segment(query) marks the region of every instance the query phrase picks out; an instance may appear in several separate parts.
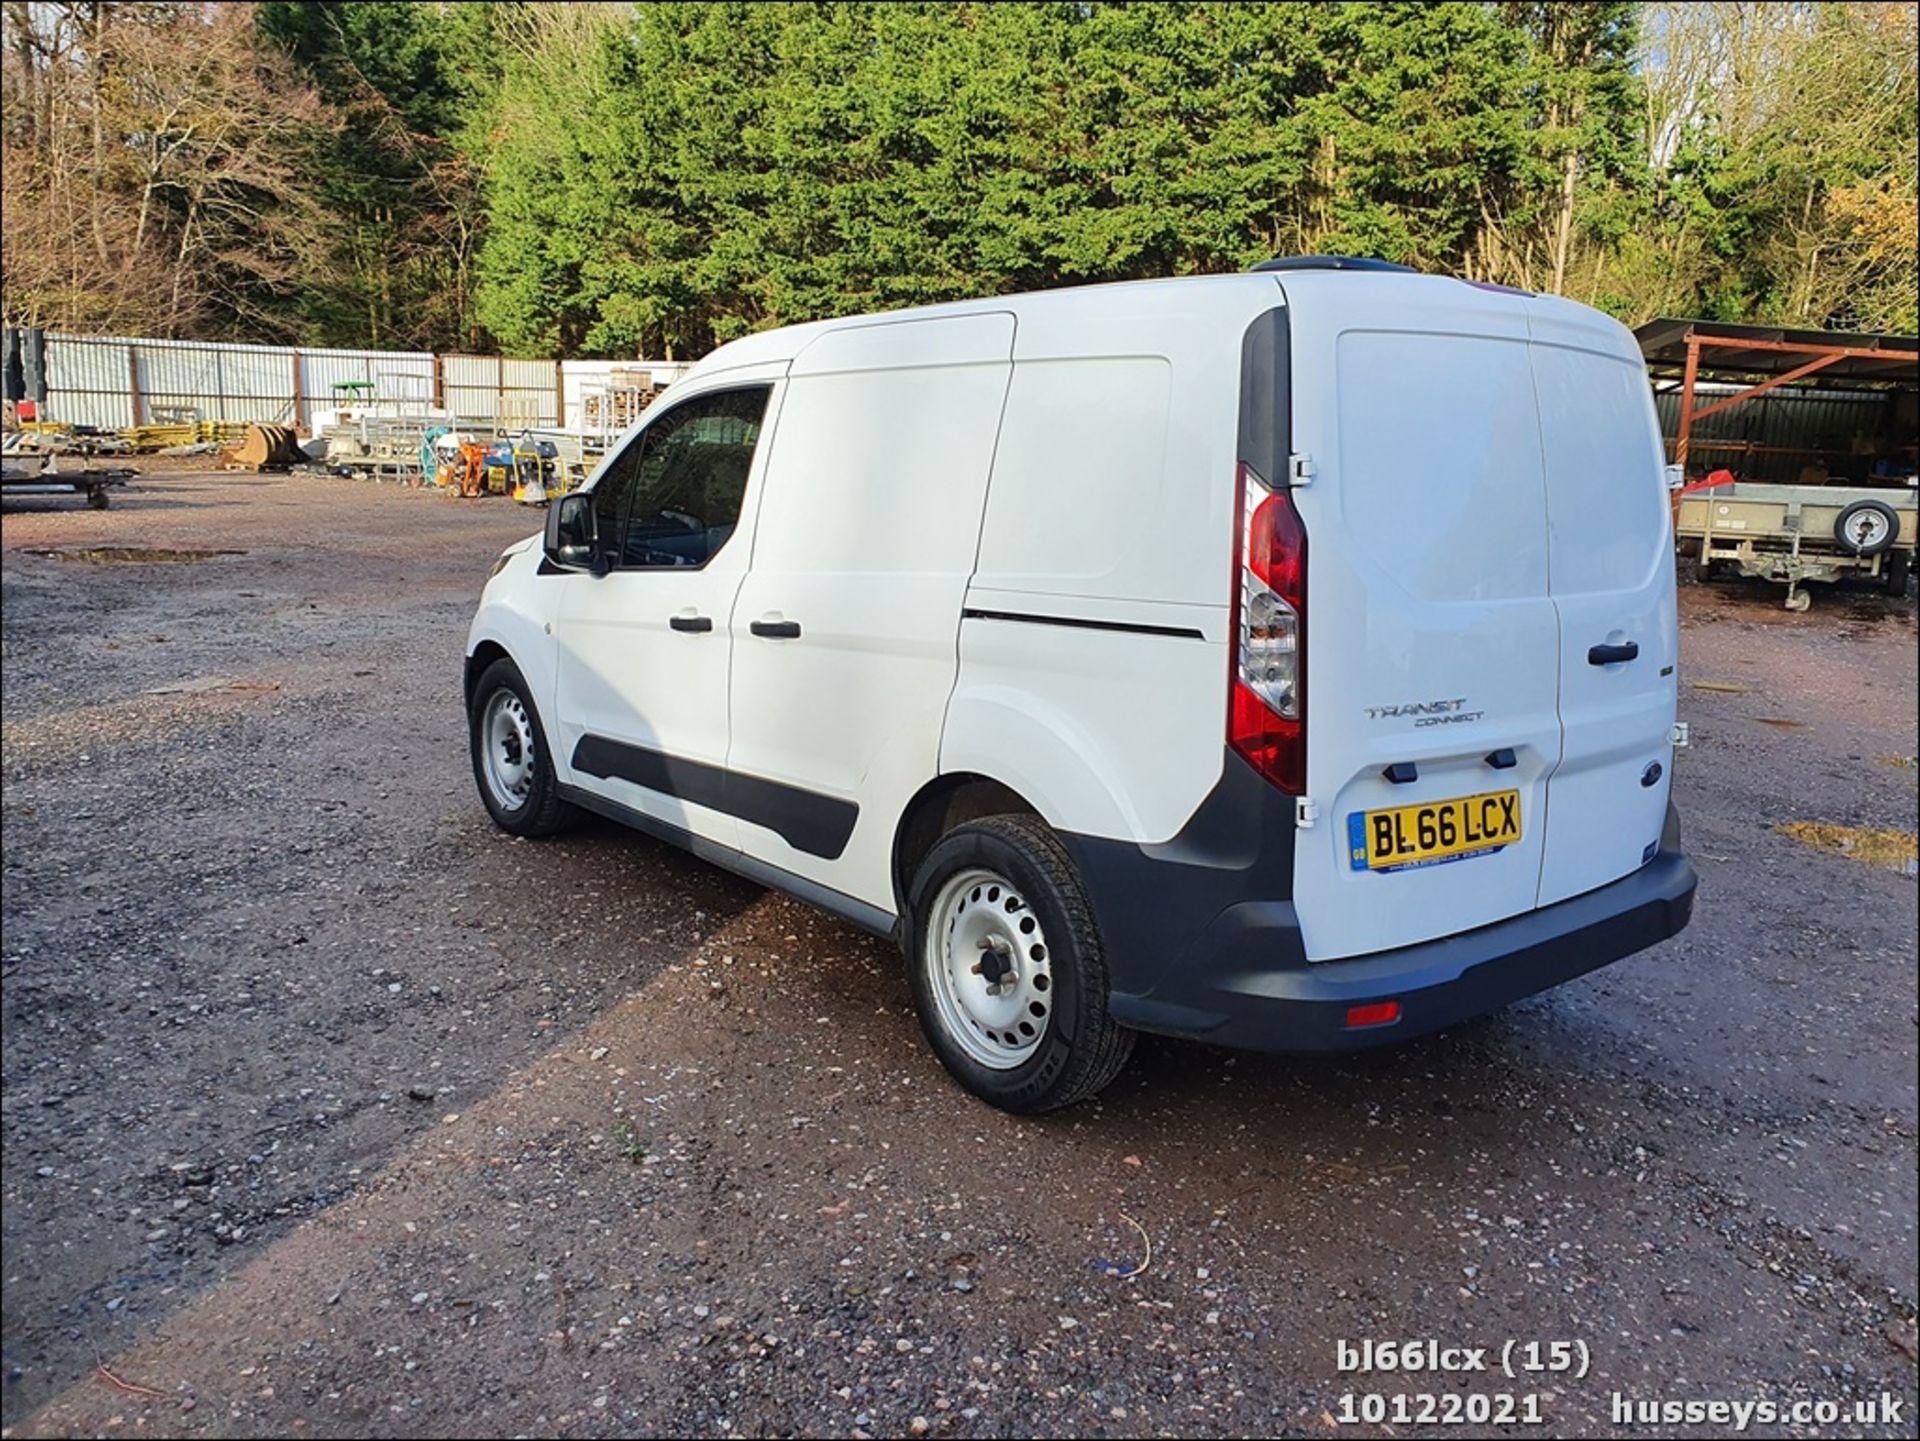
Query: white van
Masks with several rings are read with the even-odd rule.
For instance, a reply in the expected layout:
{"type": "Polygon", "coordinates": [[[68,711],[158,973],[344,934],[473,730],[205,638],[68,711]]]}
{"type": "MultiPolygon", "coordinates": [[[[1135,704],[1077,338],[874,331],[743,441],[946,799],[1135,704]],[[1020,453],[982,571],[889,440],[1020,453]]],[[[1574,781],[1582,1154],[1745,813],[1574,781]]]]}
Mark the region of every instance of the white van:
{"type": "Polygon", "coordinates": [[[963,1086],[1009,1111],[1045,1111],[1093,1094],[1118,1072],[1140,1030],[1267,1050],[1340,1050],[1410,1037],[1490,1010],[1668,938],[1688,923],[1695,886],[1670,803],[1677,636],[1670,522],[1655,411],[1633,336],[1605,315],[1565,301],[1334,258],[1297,258],[1252,273],[1054,291],[796,326],[725,344],[678,381],[578,492],[549,507],[546,532],[501,555],[472,625],[465,670],[474,771],[492,818],[515,835],[547,835],[584,809],[624,822],[900,942],[926,1036],[963,1086]]]}

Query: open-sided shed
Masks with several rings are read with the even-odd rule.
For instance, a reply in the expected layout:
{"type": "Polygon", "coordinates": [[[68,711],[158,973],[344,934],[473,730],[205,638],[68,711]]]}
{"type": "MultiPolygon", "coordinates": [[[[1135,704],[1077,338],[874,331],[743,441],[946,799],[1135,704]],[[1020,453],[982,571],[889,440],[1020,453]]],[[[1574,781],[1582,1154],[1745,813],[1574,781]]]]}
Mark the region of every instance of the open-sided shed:
{"type": "Polygon", "coordinates": [[[1805,609],[1804,580],[1832,581],[1847,575],[1880,579],[1890,591],[1903,595],[1914,551],[1916,522],[1913,481],[1920,416],[1920,343],[1915,337],[1796,330],[1695,320],[1661,319],[1641,327],[1637,333],[1654,385],[1671,458],[1689,480],[1675,496],[1675,532],[1683,553],[1697,557],[1706,576],[1728,569],[1785,583],[1789,609],[1805,609]],[[1742,420],[1730,424],[1728,413],[1744,408],[1742,420]]]}
{"type": "Polygon", "coordinates": [[[1749,479],[1769,470],[1778,479],[1781,465],[1805,463],[1827,465],[1843,455],[1913,464],[1916,423],[1915,393],[1920,391],[1920,337],[1806,330],[1661,317],[1635,331],[1658,393],[1675,396],[1678,406],[1662,405],[1672,460],[1692,472],[1744,456],[1749,479]],[[1792,408],[1778,410],[1765,430],[1750,426],[1738,434],[1723,425],[1702,431],[1702,423],[1768,395],[1797,398],[1792,408]],[[1884,404],[1841,408],[1835,403],[1841,394],[1856,401],[1879,393],[1884,404]]]}

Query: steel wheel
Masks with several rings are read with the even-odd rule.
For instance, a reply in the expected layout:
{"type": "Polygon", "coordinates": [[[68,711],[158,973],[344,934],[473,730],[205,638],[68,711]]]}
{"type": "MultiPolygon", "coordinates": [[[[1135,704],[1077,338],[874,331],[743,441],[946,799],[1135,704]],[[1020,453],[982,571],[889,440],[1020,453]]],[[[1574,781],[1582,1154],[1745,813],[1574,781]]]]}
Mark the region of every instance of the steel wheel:
{"type": "Polygon", "coordinates": [[[1893,528],[1882,513],[1870,510],[1862,510],[1852,517],[1847,529],[1848,544],[1857,553],[1872,555],[1884,548],[1893,528]]]}
{"type": "Polygon", "coordinates": [[[1053,981],[1045,935],[1031,906],[1003,876],[980,867],[957,872],[941,886],[931,909],[922,962],[942,1027],[970,1059],[991,1070],[1011,1070],[1031,1058],[1046,1037],[1053,1004],[1053,981]]]}
{"type": "Polygon", "coordinates": [[[484,750],[483,774],[494,800],[503,810],[516,810],[525,805],[534,783],[536,749],[532,722],[519,697],[504,687],[494,693],[487,704],[481,727],[484,750]]]}

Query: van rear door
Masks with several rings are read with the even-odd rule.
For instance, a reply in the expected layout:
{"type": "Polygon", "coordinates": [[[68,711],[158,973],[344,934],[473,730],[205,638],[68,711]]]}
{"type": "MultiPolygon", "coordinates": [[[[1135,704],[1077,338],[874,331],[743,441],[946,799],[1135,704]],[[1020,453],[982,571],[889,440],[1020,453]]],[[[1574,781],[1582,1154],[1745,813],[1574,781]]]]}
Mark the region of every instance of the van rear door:
{"type": "Polygon", "coordinates": [[[1671,737],[1676,705],[1677,623],[1669,505],[1664,486],[1660,434],[1642,356],[1627,330],[1598,313],[1549,296],[1528,300],[1547,494],[1550,588],[1561,626],[1560,695],[1563,752],[1551,778],[1539,904],[1545,905],[1591,890],[1627,874],[1649,859],[1661,833],[1670,785],[1671,737]]]}
{"type": "Polygon", "coordinates": [[[1318,814],[1296,837],[1294,898],[1308,958],[1321,961],[1408,945],[1499,921],[1536,905],[1547,826],[1547,784],[1562,751],[1558,706],[1560,624],[1549,584],[1547,495],[1526,300],[1439,277],[1322,273],[1285,278],[1291,335],[1292,450],[1312,471],[1292,495],[1307,535],[1305,686],[1308,794],[1318,814]]]}

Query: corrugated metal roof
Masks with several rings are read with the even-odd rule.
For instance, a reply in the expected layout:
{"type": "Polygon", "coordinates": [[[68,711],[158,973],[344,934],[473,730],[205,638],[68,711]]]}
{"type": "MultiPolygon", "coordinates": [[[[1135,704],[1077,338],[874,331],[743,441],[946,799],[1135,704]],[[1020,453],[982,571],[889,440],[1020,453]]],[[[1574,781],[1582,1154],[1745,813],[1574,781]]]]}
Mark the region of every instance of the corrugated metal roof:
{"type": "Polygon", "coordinates": [[[1634,333],[1651,368],[1663,369],[1685,367],[1689,338],[1709,342],[1701,346],[1699,364],[1704,371],[1762,376],[1781,375],[1800,367],[1818,355],[1836,350],[1878,352],[1872,355],[1846,355],[1816,372],[1827,382],[1846,378],[1920,387],[1920,339],[1914,336],[1808,330],[1664,317],[1642,324],[1634,333]]]}

